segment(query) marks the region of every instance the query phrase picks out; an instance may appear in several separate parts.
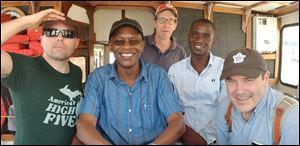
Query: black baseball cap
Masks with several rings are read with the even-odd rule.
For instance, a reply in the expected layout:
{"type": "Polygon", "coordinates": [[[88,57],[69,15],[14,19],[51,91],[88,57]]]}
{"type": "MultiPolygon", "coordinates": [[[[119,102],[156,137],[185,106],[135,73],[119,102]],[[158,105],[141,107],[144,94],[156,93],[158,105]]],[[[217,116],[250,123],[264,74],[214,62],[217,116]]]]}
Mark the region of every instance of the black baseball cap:
{"type": "Polygon", "coordinates": [[[136,29],[141,35],[144,40],[143,35],[144,37],[141,25],[135,20],[127,18],[123,18],[118,21],[114,22],[111,28],[109,35],[109,40],[111,39],[112,35],[117,29],[122,27],[125,26],[130,26],[136,29]]]}

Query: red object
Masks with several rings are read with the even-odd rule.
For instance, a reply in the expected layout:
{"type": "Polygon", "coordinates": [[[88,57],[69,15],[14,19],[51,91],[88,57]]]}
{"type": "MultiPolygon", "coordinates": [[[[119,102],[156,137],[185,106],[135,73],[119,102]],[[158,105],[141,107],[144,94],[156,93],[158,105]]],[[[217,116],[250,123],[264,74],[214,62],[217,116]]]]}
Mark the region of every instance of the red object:
{"type": "Polygon", "coordinates": [[[42,33],[42,27],[39,27],[35,29],[29,28],[27,30],[27,34],[29,38],[30,41],[37,41],[41,39],[42,33]]]}
{"type": "Polygon", "coordinates": [[[29,41],[29,46],[30,50],[34,51],[33,52],[33,55],[36,56],[41,56],[43,53],[43,49],[39,41],[31,41],[30,43],[29,41]]]}
{"type": "Polygon", "coordinates": [[[15,35],[13,36],[7,41],[4,43],[21,43],[28,42],[29,41],[29,37],[26,35],[15,35]]]}
{"type": "Polygon", "coordinates": [[[11,15],[7,14],[1,14],[1,23],[4,22],[11,20],[11,15]]]}
{"type": "Polygon", "coordinates": [[[2,98],[1,96],[1,130],[5,119],[5,117],[2,117],[3,116],[7,116],[8,115],[4,105],[4,103],[2,99],[2,98]]]}
{"type": "Polygon", "coordinates": [[[26,45],[22,44],[14,43],[6,43],[2,45],[1,48],[1,49],[6,51],[9,52],[15,52],[22,49],[26,48],[26,45]]]}

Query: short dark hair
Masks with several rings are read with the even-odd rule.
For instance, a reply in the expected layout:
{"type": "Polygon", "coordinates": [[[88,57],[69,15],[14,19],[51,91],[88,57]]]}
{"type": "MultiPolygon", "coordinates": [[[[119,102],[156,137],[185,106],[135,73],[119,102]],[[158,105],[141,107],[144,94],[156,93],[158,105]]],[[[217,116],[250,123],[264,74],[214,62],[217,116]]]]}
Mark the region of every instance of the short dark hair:
{"type": "Polygon", "coordinates": [[[207,19],[197,19],[199,20],[195,20],[192,24],[190,28],[191,31],[191,29],[196,23],[207,24],[211,26],[213,29],[215,35],[216,31],[216,28],[214,24],[214,23],[207,19]]]}

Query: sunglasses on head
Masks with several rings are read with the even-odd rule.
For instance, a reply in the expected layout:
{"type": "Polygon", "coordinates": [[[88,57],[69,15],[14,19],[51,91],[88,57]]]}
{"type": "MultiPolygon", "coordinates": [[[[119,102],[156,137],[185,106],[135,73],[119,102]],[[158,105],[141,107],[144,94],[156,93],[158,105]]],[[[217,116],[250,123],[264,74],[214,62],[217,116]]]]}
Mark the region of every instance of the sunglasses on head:
{"type": "Polygon", "coordinates": [[[56,37],[60,34],[63,34],[61,35],[65,38],[69,38],[72,39],[77,37],[77,32],[73,30],[66,30],[58,29],[48,28],[50,29],[45,29],[43,32],[44,35],[48,37],[56,37]]]}

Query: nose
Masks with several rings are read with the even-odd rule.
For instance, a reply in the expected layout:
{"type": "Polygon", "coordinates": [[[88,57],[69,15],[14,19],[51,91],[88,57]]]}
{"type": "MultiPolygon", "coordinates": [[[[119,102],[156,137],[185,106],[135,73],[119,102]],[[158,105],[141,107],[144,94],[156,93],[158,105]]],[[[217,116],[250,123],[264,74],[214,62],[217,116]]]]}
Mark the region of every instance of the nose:
{"type": "Polygon", "coordinates": [[[243,83],[237,83],[236,88],[236,94],[239,95],[243,95],[245,91],[245,85],[244,87],[243,83]]]}
{"type": "Polygon", "coordinates": [[[63,36],[62,33],[59,33],[57,37],[57,41],[62,41],[63,40],[63,36]]]}
{"type": "Polygon", "coordinates": [[[197,33],[194,38],[196,39],[194,40],[200,40],[198,41],[203,40],[205,39],[205,35],[202,33],[197,33]]]}
{"type": "Polygon", "coordinates": [[[130,42],[127,40],[128,41],[124,41],[124,43],[122,47],[125,49],[129,49],[131,46],[130,42]]]}

